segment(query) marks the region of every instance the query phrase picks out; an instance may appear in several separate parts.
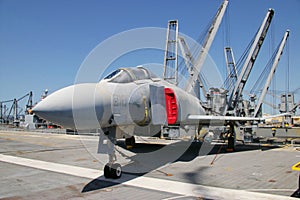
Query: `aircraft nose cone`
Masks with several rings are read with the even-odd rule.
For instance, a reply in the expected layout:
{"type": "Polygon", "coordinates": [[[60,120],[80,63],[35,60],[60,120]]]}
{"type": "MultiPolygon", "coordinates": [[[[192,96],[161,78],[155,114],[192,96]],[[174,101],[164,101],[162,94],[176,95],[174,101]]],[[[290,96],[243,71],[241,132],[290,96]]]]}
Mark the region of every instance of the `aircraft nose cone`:
{"type": "Polygon", "coordinates": [[[65,128],[80,129],[88,129],[99,128],[99,123],[98,119],[102,117],[103,111],[102,104],[99,98],[95,98],[95,91],[97,87],[95,83],[88,83],[84,84],[79,84],[70,86],[59,90],[53,93],[44,99],[40,102],[33,108],[33,112],[40,117],[46,120],[62,126],[65,128]]]}
{"type": "Polygon", "coordinates": [[[74,89],[73,86],[70,86],[57,91],[53,93],[44,99],[40,102],[33,108],[33,112],[40,117],[46,120],[54,123],[60,125],[64,126],[68,128],[73,128],[74,126],[72,110],[72,94],[74,89]]]}

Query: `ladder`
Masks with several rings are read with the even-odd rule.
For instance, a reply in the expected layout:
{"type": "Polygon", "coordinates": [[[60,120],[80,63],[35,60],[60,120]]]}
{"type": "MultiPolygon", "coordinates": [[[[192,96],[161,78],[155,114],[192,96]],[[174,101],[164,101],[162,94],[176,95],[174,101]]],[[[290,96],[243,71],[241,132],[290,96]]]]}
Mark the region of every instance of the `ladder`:
{"type": "Polygon", "coordinates": [[[168,21],[168,26],[166,40],[166,44],[164,62],[164,66],[163,79],[173,84],[177,85],[178,83],[178,20],[172,20],[168,21]]]}

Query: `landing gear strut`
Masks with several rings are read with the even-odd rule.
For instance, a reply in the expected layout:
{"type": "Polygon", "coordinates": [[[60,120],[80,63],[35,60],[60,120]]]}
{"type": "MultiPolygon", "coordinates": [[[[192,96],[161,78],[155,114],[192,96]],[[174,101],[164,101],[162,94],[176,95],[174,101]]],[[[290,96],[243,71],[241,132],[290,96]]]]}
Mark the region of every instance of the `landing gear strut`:
{"type": "Polygon", "coordinates": [[[234,152],[235,150],[235,135],[234,124],[230,123],[232,124],[227,125],[228,131],[228,142],[226,150],[228,152],[234,152]]]}
{"type": "Polygon", "coordinates": [[[117,179],[121,177],[122,173],[122,169],[120,164],[119,163],[115,163],[116,161],[116,157],[115,152],[114,150],[112,154],[109,154],[109,163],[106,164],[104,168],[104,174],[105,178],[110,178],[117,179]]]}
{"type": "Polygon", "coordinates": [[[105,165],[104,170],[104,174],[105,178],[109,178],[116,179],[120,178],[122,174],[122,169],[120,164],[115,162],[117,161],[115,151],[115,141],[116,143],[115,134],[115,128],[110,128],[105,131],[104,130],[104,135],[100,135],[100,137],[98,149],[98,153],[107,153],[109,156],[109,162],[105,165]]]}

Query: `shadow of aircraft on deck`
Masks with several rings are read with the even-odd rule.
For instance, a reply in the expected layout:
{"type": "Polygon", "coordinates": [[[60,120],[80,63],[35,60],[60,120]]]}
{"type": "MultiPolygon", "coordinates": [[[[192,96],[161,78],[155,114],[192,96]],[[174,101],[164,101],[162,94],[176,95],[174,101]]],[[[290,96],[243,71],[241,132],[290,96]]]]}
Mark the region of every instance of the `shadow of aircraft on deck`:
{"type": "MultiPolygon", "coordinates": [[[[144,175],[149,172],[154,171],[163,166],[169,163],[182,162],[189,162],[193,160],[198,156],[213,155],[229,153],[226,151],[227,145],[225,144],[218,144],[212,145],[207,143],[197,142],[192,143],[185,149],[184,153],[172,155],[172,152],[179,152],[185,148],[187,144],[184,142],[179,142],[167,146],[152,144],[138,144],[130,151],[136,154],[130,157],[130,162],[122,167],[123,174],[120,179],[106,179],[103,175],[91,181],[82,189],[82,193],[98,190],[124,183],[144,175]],[[206,150],[201,150],[204,148],[206,150]]],[[[279,147],[275,145],[269,146],[265,146],[249,144],[250,145],[244,144],[246,145],[236,145],[235,152],[229,152],[232,153],[236,153],[244,151],[263,150],[261,151],[268,150],[279,147]]],[[[117,145],[125,149],[125,145],[121,143],[117,145]]],[[[198,173],[202,173],[204,169],[202,170],[196,172],[198,173]]],[[[166,172],[165,175],[169,175],[166,172]]]]}

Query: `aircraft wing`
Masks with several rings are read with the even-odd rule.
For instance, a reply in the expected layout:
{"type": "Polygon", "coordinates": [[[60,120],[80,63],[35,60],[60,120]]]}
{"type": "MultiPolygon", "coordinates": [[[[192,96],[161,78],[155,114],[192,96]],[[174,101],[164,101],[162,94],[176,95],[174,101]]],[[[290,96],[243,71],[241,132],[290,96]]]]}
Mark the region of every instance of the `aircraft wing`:
{"type": "Polygon", "coordinates": [[[265,119],[263,118],[248,117],[244,117],[228,116],[219,116],[203,115],[189,115],[188,118],[190,120],[204,120],[221,121],[261,121],[265,119]]]}
{"type": "Polygon", "coordinates": [[[256,122],[264,121],[267,119],[282,116],[292,115],[289,113],[282,113],[282,114],[267,116],[259,118],[255,117],[246,117],[228,116],[221,116],[203,115],[189,115],[187,119],[191,122],[195,122],[196,121],[204,124],[205,123],[219,123],[232,121],[233,122],[258,121],[256,122]]]}
{"type": "Polygon", "coordinates": [[[291,116],[292,114],[288,112],[284,113],[283,113],[275,115],[265,116],[262,118],[267,119],[278,117],[285,116],[291,116]]]}
{"type": "Polygon", "coordinates": [[[231,121],[235,122],[248,121],[261,121],[265,120],[264,118],[246,117],[227,116],[221,116],[203,115],[189,115],[188,117],[188,121],[198,121],[202,123],[218,123],[231,121]]]}

